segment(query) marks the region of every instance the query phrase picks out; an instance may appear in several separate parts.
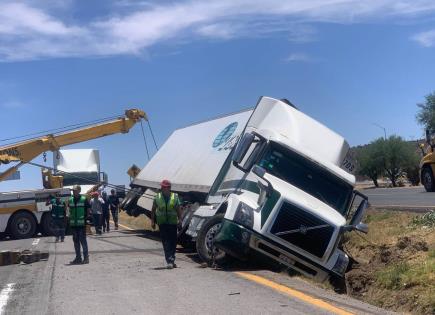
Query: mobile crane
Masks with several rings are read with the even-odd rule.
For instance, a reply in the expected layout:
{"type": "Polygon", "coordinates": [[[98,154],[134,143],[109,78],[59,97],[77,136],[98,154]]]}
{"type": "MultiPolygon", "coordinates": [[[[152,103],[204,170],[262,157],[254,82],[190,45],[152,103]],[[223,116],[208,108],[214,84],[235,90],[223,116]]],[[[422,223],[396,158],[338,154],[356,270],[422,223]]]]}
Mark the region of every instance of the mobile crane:
{"type": "MultiPolygon", "coordinates": [[[[51,134],[7,145],[0,148],[0,165],[15,162],[17,164],[0,173],[0,182],[6,179],[18,170],[22,166],[30,162],[41,154],[47,151],[56,151],[65,146],[107,136],[119,133],[128,133],[131,128],[138,122],[142,120],[149,120],[144,112],[138,109],[125,110],[125,115],[114,119],[93,124],[80,128],[66,131],[56,134],[51,134]]],[[[53,176],[50,171],[43,170],[43,177],[47,179],[44,183],[44,187],[49,189],[32,190],[0,193],[0,233],[8,233],[14,238],[19,239],[32,237],[39,227],[40,231],[45,234],[50,234],[50,228],[49,225],[50,217],[48,213],[49,209],[45,204],[45,200],[53,193],[60,193],[60,195],[65,197],[70,194],[69,189],[63,189],[62,176],[53,176]]]]}

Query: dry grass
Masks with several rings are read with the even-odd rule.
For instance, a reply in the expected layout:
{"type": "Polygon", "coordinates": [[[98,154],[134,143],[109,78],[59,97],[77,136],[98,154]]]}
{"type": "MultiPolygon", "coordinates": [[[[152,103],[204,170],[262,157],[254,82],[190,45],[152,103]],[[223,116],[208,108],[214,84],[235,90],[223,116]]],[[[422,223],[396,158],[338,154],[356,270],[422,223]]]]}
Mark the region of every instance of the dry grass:
{"type": "Polygon", "coordinates": [[[151,225],[151,221],[145,215],[141,215],[137,217],[132,217],[127,215],[125,212],[121,211],[119,214],[119,223],[125,225],[134,229],[139,229],[152,230],[151,225]]]}
{"type": "Polygon", "coordinates": [[[361,265],[360,269],[349,272],[359,287],[363,281],[365,287],[356,294],[357,297],[373,304],[398,311],[419,314],[435,314],[435,229],[427,225],[414,223],[421,221],[422,216],[414,213],[387,211],[369,211],[365,221],[369,226],[369,234],[364,236],[353,232],[346,237],[345,248],[361,265]]]}

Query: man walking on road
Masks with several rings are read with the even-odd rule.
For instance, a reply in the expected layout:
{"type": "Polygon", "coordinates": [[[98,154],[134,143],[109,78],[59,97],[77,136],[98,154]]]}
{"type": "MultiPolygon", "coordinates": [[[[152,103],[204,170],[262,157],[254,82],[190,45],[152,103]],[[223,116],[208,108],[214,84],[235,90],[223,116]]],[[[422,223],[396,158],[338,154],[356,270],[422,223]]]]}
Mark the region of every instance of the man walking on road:
{"type": "Polygon", "coordinates": [[[66,204],[60,197],[59,191],[55,197],[47,201],[45,205],[51,205],[51,217],[53,221],[54,225],[54,233],[56,238],[55,242],[59,242],[60,239],[64,243],[65,233],[65,228],[66,208],[66,204]]]}
{"type": "Polygon", "coordinates": [[[90,206],[88,201],[85,196],[80,195],[81,188],[78,184],[73,187],[73,196],[69,200],[67,206],[69,210],[70,216],[69,220],[72,233],[75,251],[76,255],[75,259],[70,264],[88,264],[89,262],[88,248],[86,236],[85,221],[89,213],[90,206]],[[81,257],[80,245],[82,246],[83,252],[83,261],[81,257]]]}
{"type": "Polygon", "coordinates": [[[110,230],[110,219],[109,204],[108,197],[106,191],[103,191],[102,194],[102,198],[104,202],[103,206],[102,204],[103,218],[102,224],[103,228],[103,232],[109,232],[110,230]]]}
{"type": "Polygon", "coordinates": [[[175,259],[177,240],[177,226],[178,222],[181,222],[181,215],[180,202],[178,194],[171,192],[171,183],[167,180],[163,180],[161,183],[161,191],[155,197],[151,215],[152,227],[154,230],[157,222],[160,232],[167,265],[167,269],[176,268],[175,259]]]}
{"type": "Polygon", "coordinates": [[[97,235],[101,235],[102,233],[102,226],[103,208],[104,200],[100,197],[98,192],[95,192],[91,194],[93,198],[90,201],[90,205],[93,218],[93,221],[95,229],[97,235]]]}
{"type": "Polygon", "coordinates": [[[115,230],[118,230],[118,223],[119,205],[119,199],[116,195],[116,193],[115,189],[113,189],[111,190],[111,194],[109,197],[109,203],[113,221],[114,221],[115,226],[115,230]]]}

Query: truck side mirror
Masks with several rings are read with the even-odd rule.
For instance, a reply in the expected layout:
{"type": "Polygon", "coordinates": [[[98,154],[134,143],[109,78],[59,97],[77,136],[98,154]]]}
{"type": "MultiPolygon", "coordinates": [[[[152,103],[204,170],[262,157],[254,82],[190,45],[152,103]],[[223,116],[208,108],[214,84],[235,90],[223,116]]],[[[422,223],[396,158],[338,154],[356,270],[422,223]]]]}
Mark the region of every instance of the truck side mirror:
{"type": "Polygon", "coordinates": [[[355,230],[356,230],[365,234],[369,233],[368,232],[368,225],[364,223],[359,223],[359,224],[355,226],[355,230]]]}
{"type": "Polygon", "coordinates": [[[354,214],[350,222],[350,225],[355,226],[356,226],[361,223],[363,217],[367,208],[368,208],[368,201],[367,199],[363,199],[358,207],[358,208],[354,214]]]}
{"type": "MultiPolygon", "coordinates": [[[[259,187],[261,191],[264,188],[265,188],[266,195],[265,196],[261,196],[261,193],[259,199],[263,199],[266,197],[270,197],[272,195],[273,191],[273,187],[270,181],[265,178],[264,175],[266,174],[266,170],[263,168],[257,165],[254,165],[252,169],[252,172],[263,180],[267,183],[267,187],[264,187],[264,185],[259,182],[259,187]]],[[[259,205],[261,202],[259,200],[259,205]]]]}
{"type": "Polygon", "coordinates": [[[254,140],[255,136],[251,133],[247,133],[243,135],[243,136],[240,140],[234,152],[232,159],[234,165],[237,166],[242,162],[245,156],[254,140]]]}

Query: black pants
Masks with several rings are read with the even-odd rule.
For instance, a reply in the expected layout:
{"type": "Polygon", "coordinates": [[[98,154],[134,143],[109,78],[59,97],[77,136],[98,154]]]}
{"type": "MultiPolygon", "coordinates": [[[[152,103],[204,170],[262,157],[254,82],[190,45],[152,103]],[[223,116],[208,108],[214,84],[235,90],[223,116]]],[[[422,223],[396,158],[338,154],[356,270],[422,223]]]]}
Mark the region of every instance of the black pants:
{"type": "Polygon", "coordinates": [[[111,209],[112,218],[114,222],[116,229],[118,226],[118,209],[114,208],[116,209],[111,209]]]}
{"type": "Polygon", "coordinates": [[[108,209],[107,210],[103,210],[103,219],[102,224],[104,232],[105,230],[110,231],[110,213],[108,209]]]}
{"type": "Polygon", "coordinates": [[[177,225],[167,224],[160,224],[159,227],[161,237],[166,261],[169,265],[169,263],[174,263],[175,261],[175,257],[177,241],[177,225]]]}
{"type": "Polygon", "coordinates": [[[76,259],[81,259],[81,255],[80,246],[81,245],[83,249],[83,255],[84,257],[88,257],[88,248],[86,236],[86,230],[84,226],[82,227],[73,227],[71,228],[73,239],[76,256],[76,259]]]}

